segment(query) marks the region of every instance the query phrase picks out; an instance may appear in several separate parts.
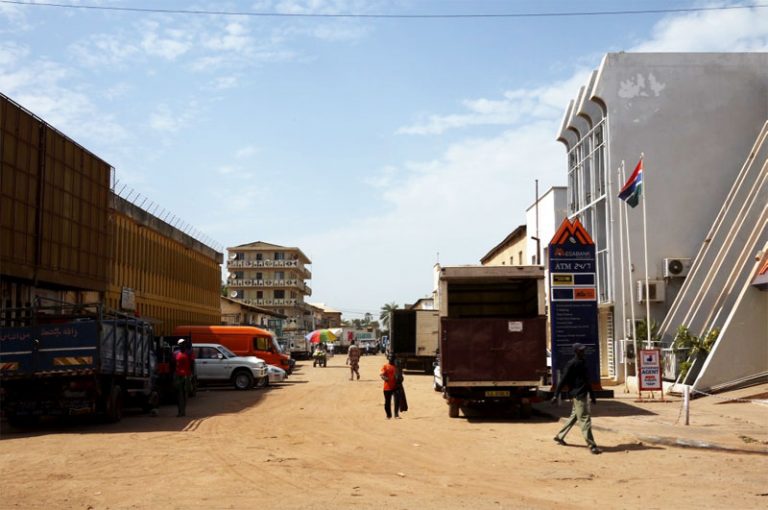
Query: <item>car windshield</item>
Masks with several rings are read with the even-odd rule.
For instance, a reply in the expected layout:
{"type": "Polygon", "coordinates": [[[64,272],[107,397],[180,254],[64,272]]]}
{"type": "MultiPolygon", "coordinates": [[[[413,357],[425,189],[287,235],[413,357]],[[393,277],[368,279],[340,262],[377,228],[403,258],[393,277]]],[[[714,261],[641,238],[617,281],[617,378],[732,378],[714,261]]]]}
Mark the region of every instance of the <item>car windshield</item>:
{"type": "Polygon", "coordinates": [[[280,353],[284,353],[283,349],[282,348],[274,337],[272,337],[272,344],[275,351],[275,352],[280,353]]]}
{"type": "Polygon", "coordinates": [[[236,357],[237,355],[227,348],[223,346],[219,346],[218,349],[228,358],[236,357]]]}

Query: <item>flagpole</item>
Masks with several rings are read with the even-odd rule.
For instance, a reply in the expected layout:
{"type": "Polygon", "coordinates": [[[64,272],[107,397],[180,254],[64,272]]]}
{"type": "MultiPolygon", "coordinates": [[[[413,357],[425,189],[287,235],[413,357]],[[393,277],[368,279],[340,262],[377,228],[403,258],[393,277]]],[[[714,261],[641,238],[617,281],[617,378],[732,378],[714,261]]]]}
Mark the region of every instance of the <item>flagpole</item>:
{"type": "MultiPolygon", "coordinates": [[[[625,221],[625,236],[627,244],[627,263],[628,281],[630,288],[630,297],[629,304],[630,306],[633,346],[635,358],[634,363],[634,369],[639,398],[643,398],[640,391],[639,373],[638,375],[639,354],[637,338],[637,333],[634,300],[634,287],[632,277],[631,246],[629,231],[628,210],[628,204],[624,202],[623,209],[625,221]]],[[[621,176],[622,182],[625,182],[625,163],[622,159],[621,176]]]]}
{"type": "MultiPolygon", "coordinates": [[[[624,273],[625,269],[624,262],[624,252],[623,217],[622,210],[623,200],[618,205],[619,212],[620,262],[619,266],[621,275],[621,295],[622,339],[622,348],[624,355],[624,361],[623,365],[625,389],[625,393],[629,393],[628,386],[628,368],[627,345],[626,309],[625,286],[625,282],[624,273]]],[[[620,166],[617,170],[618,182],[617,184],[620,192],[623,180],[621,173],[622,169],[620,166]]]]}
{"type": "MultiPolygon", "coordinates": [[[[645,269],[646,305],[646,312],[647,348],[651,349],[651,326],[650,305],[649,282],[648,260],[647,237],[647,228],[646,213],[647,205],[646,198],[648,190],[647,183],[647,177],[643,164],[642,173],[642,190],[641,192],[643,204],[643,225],[645,269]]],[[[641,153],[641,162],[644,158],[644,153],[641,153]]]]}

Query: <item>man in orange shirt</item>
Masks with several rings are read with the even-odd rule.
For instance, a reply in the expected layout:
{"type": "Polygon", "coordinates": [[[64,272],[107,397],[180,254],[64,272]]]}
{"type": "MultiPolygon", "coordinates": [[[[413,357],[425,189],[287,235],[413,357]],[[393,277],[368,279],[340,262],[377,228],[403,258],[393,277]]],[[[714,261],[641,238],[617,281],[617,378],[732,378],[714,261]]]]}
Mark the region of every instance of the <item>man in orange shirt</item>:
{"type": "Polygon", "coordinates": [[[393,356],[388,359],[388,363],[383,366],[380,373],[380,377],[384,382],[383,389],[385,400],[384,408],[386,413],[387,419],[391,419],[392,415],[391,404],[392,406],[392,398],[394,394],[394,414],[395,418],[399,418],[399,407],[400,409],[399,395],[397,389],[397,369],[395,365],[396,359],[393,356]]]}

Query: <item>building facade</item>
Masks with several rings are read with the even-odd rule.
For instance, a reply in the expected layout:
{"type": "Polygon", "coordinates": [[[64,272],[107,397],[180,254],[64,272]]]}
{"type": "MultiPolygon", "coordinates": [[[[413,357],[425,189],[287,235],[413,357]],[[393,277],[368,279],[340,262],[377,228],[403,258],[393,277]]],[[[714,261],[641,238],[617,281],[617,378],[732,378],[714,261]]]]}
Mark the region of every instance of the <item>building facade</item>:
{"type": "Polygon", "coordinates": [[[156,335],[170,335],[175,327],[181,325],[220,325],[221,315],[219,300],[221,285],[220,279],[223,254],[180,231],[146,211],[116,195],[112,195],[109,223],[110,231],[109,283],[103,300],[109,308],[137,315],[150,320],[153,324],[156,335]]]}
{"type": "Polygon", "coordinates": [[[537,199],[539,200],[526,209],[526,224],[528,263],[532,265],[543,265],[547,268],[547,247],[558,229],[567,215],[567,186],[553,186],[537,199]]]}
{"type": "Polygon", "coordinates": [[[323,303],[308,303],[312,308],[314,320],[313,325],[313,329],[320,329],[337,328],[341,327],[342,319],[342,312],[332,308],[323,303]]]}
{"type": "Polygon", "coordinates": [[[221,312],[221,325],[233,325],[254,326],[268,330],[274,333],[276,337],[281,338],[283,331],[283,324],[286,316],[267,309],[246,304],[246,303],[228,297],[220,296],[221,312]]]}
{"type": "Polygon", "coordinates": [[[637,321],[646,317],[646,305],[650,306],[650,320],[660,324],[683,284],[689,265],[701,246],[768,113],[768,53],[691,54],[649,54],[609,53],[567,107],[557,138],[567,151],[567,217],[580,219],[596,243],[601,367],[603,377],[621,378],[625,339],[632,328],[631,317],[637,321]],[[643,154],[643,204],[626,212],[626,226],[623,230],[618,191],[643,154]],[[647,274],[644,265],[643,216],[647,223],[647,274]],[[643,290],[647,275],[650,293],[643,290]]]}
{"type": "Polygon", "coordinates": [[[0,306],[7,309],[28,306],[37,297],[79,303],[97,301],[108,285],[108,263],[110,254],[108,214],[112,171],[111,166],[6,96],[0,94],[0,230],[0,306]]]}
{"type": "Polygon", "coordinates": [[[297,335],[302,335],[312,330],[313,324],[312,310],[305,300],[312,292],[307,281],[311,279],[311,272],[307,266],[312,262],[299,248],[282,246],[258,241],[253,243],[227,248],[228,252],[227,268],[228,272],[227,286],[230,292],[230,298],[273,311],[286,316],[284,327],[285,332],[297,335]]]}
{"type": "Polygon", "coordinates": [[[30,305],[38,298],[75,304],[100,302],[107,308],[150,319],[157,335],[169,334],[177,324],[219,324],[220,265],[224,256],[140,208],[115,195],[111,187],[114,168],[16,103],[0,94],[0,160],[2,171],[0,175],[0,306],[3,310],[1,325],[13,325],[14,309],[30,305]]]}
{"type": "Polygon", "coordinates": [[[514,230],[503,240],[480,259],[482,265],[489,266],[512,265],[528,265],[527,248],[526,225],[520,225],[514,230]]]}

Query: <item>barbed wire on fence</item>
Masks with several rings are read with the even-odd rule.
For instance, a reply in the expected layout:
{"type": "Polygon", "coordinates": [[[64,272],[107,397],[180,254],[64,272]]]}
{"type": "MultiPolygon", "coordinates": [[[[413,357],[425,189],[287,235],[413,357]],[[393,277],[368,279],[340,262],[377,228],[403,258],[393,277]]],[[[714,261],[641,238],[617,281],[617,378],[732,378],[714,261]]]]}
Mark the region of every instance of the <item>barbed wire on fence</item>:
{"type": "Polygon", "coordinates": [[[224,246],[213,238],[197,229],[187,222],[178,217],[171,212],[152,200],[146,196],[142,196],[138,191],[114,178],[112,186],[112,192],[116,195],[125,200],[163,222],[176,229],[221,253],[224,253],[224,246]]]}

